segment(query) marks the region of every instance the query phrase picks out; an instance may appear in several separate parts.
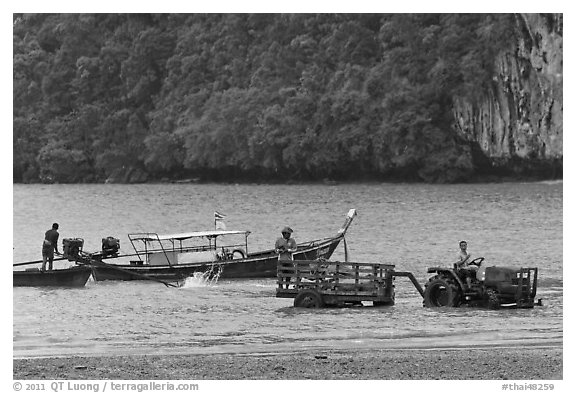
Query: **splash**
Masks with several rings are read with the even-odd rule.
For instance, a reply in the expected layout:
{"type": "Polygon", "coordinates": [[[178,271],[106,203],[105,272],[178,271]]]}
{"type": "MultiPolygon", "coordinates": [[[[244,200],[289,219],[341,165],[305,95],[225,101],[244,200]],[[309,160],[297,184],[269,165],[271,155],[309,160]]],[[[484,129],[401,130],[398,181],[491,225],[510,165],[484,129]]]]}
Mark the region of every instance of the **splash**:
{"type": "Polygon", "coordinates": [[[89,277],[87,281],[86,286],[90,286],[97,285],[97,281],[94,278],[93,272],[89,277]]]}
{"type": "Polygon", "coordinates": [[[183,288],[206,287],[216,284],[222,272],[222,268],[221,265],[216,265],[212,264],[209,269],[204,272],[199,271],[195,272],[192,276],[186,278],[184,283],[183,288]]]}

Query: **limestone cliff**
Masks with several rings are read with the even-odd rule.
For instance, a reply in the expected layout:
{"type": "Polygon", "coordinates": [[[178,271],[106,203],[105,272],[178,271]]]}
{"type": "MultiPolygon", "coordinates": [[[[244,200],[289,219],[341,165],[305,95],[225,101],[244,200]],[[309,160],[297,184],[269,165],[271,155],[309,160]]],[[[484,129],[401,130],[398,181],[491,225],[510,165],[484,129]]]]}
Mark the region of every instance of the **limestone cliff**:
{"type": "Polygon", "coordinates": [[[487,166],[507,169],[514,173],[528,173],[545,169],[557,174],[562,171],[563,144],[563,21],[562,14],[516,14],[517,45],[499,56],[496,62],[496,73],[493,78],[493,86],[480,101],[472,103],[463,99],[456,99],[454,104],[455,128],[459,134],[474,145],[486,158],[487,166]]]}

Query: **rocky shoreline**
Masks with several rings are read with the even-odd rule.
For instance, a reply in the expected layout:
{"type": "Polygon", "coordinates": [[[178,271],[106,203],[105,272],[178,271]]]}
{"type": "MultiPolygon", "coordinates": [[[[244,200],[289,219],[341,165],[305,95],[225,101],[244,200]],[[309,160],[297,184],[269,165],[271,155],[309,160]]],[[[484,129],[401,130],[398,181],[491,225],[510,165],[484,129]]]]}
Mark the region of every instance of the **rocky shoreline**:
{"type": "Polygon", "coordinates": [[[559,347],[532,347],[498,348],[369,350],[337,350],[329,351],[315,350],[286,353],[260,354],[159,355],[145,355],[31,358],[13,360],[13,380],[47,380],[62,379],[85,380],[303,380],[331,380],[336,379],[355,380],[563,380],[563,349],[559,347]]]}
{"type": "MultiPolygon", "coordinates": [[[[407,178],[378,178],[372,177],[360,178],[355,180],[345,179],[334,179],[328,178],[316,180],[292,180],[237,178],[214,179],[215,180],[198,177],[190,178],[150,178],[135,180],[122,180],[106,179],[98,181],[93,180],[84,182],[66,183],[62,183],[46,181],[16,181],[12,184],[123,184],[197,184],[243,184],[274,185],[318,185],[322,184],[327,185],[350,184],[379,184],[383,183],[392,184],[438,184],[407,178]]],[[[531,183],[542,182],[563,182],[563,175],[554,174],[548,175],[475,175],[465,180],[454,182],[447,182],[447,184],[473,184],[496,183],[523,183],[527,182],[531,183]]]]}

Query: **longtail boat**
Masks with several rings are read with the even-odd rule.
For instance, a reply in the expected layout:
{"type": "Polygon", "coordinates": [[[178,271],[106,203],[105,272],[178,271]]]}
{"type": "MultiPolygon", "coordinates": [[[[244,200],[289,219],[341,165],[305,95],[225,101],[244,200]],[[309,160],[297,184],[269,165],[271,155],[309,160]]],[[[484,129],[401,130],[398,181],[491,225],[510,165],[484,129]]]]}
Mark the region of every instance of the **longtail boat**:
{"type": "Polygon", "coordinates": [[[89,278],[92,273],[91,267],[87,266],[74,266],[74,267],[63,269],[57,269],[44,271],[44,272],[37,268],[28,269],[21,271],[13,271],[13,287],[84,287],[89,278]]]}
{"type": "MultiPolygon", "coordinates": [[[[162,280],[167,282],[180,281],[197,273],[217,274],[222,278],[261,278],[276,277],[278,256],[273,249],[254,252],[248,251],[248,237],[250,231],[213,230],[215,231],[192,232],[168,235],[160,235],[156,233],[135,233],[127,235],[135,252],[126,256],[109,255],[96,253],[89,254],[84,260],[92,261],[95,281],[112,280],[140,280],[147,279],[162,280]],[[131,258],[127,263],[108,263],[109,258],[131,258]],[[229,237],[240,237],[242,240],[224,241],[229,237]]],[[[315,260],[320,258],[329,259],[345,235],[356,214],[356,209],[350,209],[342,226],[334,236],[300,243],[292,256],[294,260],[315,260]]]]}

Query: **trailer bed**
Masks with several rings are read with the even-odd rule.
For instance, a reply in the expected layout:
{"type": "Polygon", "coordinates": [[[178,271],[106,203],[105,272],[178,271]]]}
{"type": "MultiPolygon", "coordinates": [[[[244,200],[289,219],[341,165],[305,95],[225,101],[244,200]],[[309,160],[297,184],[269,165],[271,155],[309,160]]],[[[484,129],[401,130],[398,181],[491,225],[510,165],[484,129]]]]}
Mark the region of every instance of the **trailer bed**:
{"type": "Polygon", "coordinates": [[[281,298],[295,298],[294,305],[298,307],[321,307],[325,305],[336,305],[359,304],[363,301],[372,301],[374,305],[394,305],[394,265],[381,263],[344,262],[319,259],[311,261],[278,261],[276,297],[281,298]]]}

